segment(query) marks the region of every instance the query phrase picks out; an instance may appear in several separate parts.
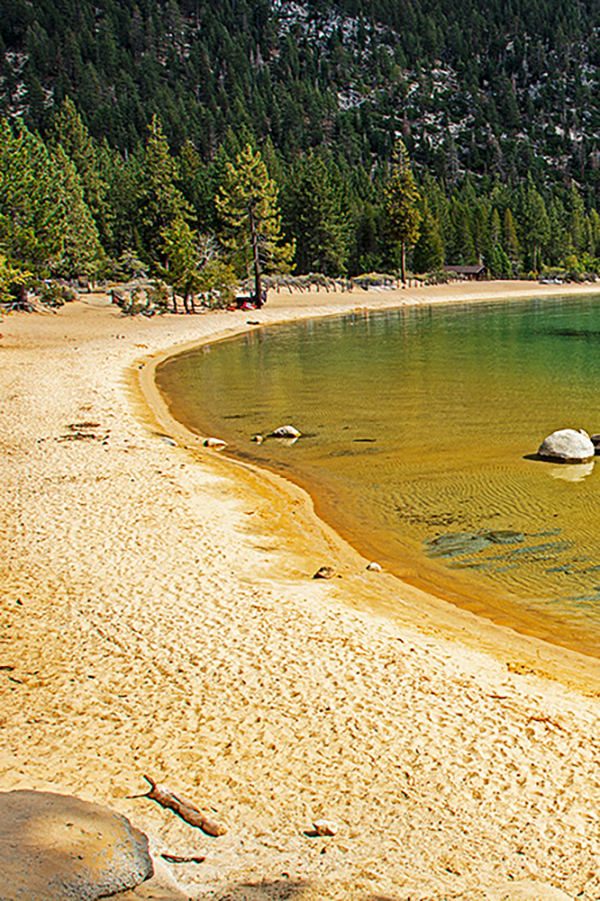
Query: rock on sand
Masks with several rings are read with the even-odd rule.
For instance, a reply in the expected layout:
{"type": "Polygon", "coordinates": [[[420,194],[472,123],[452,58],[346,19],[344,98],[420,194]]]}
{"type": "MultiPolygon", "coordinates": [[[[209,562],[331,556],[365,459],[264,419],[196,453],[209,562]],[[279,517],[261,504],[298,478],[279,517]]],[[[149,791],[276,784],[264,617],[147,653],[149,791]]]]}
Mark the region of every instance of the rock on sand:
{"type": "Polygon", "coordinates": [[[131,889],[152,876],[153,870],[146,836],[132,826],[125,817],[97,804],[86,802],[72,796],[26,790],[0,793],[0,896],[3,901],[94,901],[98,898],[131,889]]]}

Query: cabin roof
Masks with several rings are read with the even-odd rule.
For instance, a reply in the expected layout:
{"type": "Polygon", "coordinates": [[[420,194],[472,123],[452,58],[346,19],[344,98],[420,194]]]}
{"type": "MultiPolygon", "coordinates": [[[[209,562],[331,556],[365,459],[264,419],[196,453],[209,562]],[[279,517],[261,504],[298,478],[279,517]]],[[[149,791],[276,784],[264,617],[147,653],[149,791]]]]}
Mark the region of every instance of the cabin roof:
{"type": "Polygon", "coordinates": [[[482,264],[474,265],[464,265],[460,264],[454,265],[450,264],[443,267],[445,272],[452,272],[458,275],[475,275],[486,271],[486,267],[482,264]]]}

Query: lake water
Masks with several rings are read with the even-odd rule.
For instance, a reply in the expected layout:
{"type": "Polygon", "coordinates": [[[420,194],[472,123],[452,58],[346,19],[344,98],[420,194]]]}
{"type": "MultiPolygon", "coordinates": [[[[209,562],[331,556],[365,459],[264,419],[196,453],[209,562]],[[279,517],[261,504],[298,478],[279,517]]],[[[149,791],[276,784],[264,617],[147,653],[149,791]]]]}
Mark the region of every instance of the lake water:
{"type": "Polygon", "coordinates": [[[600,652],[600,468],[596,465],[557,465],[530,459],[545,436],[559,428],[585,428],[589,433],[600,432],[600,297],[410,308],[256,329],[245,335],[172,358],[159,367],[156,380],[175,417],[197,432],[224,437],[233,453],[286,475],[309,490],[320,514],[367,556],[411,582],[501,622],[507,622],[593,653],[600,652]],[[294,443],[269,438],[258,446],[251,438],[291,423],[304,435],[294,443]]]}

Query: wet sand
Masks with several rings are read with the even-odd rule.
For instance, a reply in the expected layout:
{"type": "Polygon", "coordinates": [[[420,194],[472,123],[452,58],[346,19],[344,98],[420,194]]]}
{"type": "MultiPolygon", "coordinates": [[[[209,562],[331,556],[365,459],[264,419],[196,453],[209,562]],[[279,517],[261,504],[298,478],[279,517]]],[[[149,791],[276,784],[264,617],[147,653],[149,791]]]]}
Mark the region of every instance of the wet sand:
{"type": "Polygon", "coordinates": [[[150,836],[154,854],[206,855],[205,864],[162,864],[186,897],[229,899],[514,899],[599,898],[600,890],[596,813],[600,800],[599,727],[600,666],[597,661],[500,627],[399,582],[390,574],[366,572],[366,561],[314,515],[310,497],[287,481],[204,448],[169,416],[153,385],[152,370],[163,354],[247,328],[247,319],[267,323],[370,307],[567,293],[567,287],[487,283],[393,292],[273,295],[262,311],[127,319],[101,295],[92,295],[55,313],[13,315],[2,322],[2,480],[0,678],[0,790],[27,787],[74,793],[118,809],[150,836]],[[146,800],[126,797],[145,791],[144,772],[194,800],[229,829],[221,839],[208,838],[146,800]],[[305,835],[322,815],[340,825],[333,839],[305,835]],[[322,565],[331,565],[339,577],[319,582],[310,577],[322,565]]]}

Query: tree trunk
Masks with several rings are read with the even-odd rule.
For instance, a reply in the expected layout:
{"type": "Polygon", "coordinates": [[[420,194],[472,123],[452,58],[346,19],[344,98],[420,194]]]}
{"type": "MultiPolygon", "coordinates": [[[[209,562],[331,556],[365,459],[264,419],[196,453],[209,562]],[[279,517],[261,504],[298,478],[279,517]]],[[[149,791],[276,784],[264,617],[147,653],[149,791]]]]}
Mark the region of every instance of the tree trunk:
{"type": "Polygon", "coordinates": [[[176,295],[176,291],[174,287],[172,293],[173,309],[173,313],[177,314],[178,313],[178,309],[176,295]]]}
{"type": "Polygon", "coordinates": [[[403,286],[406,286],[406,250],[405,243],[403,240],[401,243],[401,278],[403,286]]]}
{"type": "Polygon", "coordinates": [[[190,290],[186,289],[183,296],[183,300],[184,308],[187,315],[190,311],[189,306],[189,291],[190,290]]]}
{"type": "Polygon", "coordinates": [[[259,253],[254,214],[254,207],[251,205],[250,210],[251,238],[252,242],[255,289],[254,293],[255,299],[255,304],[257,308],[262,306],[262,292],[259,253]]]}

